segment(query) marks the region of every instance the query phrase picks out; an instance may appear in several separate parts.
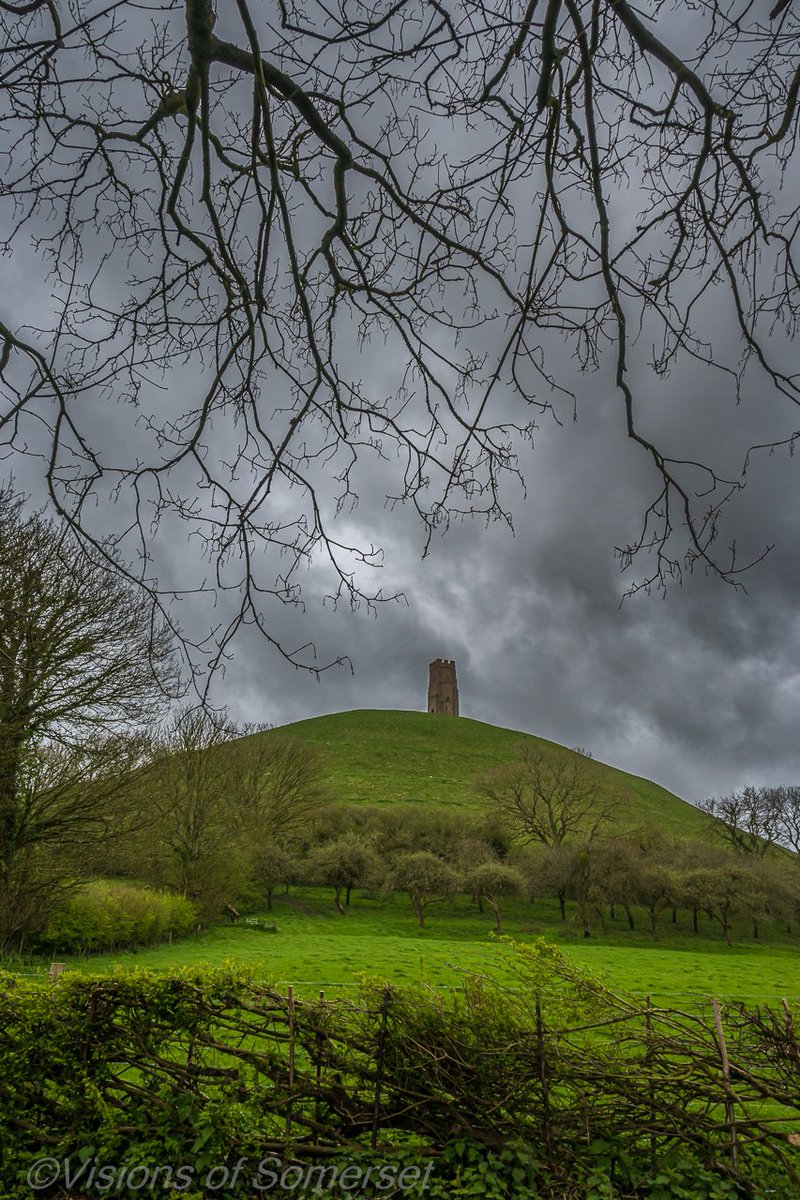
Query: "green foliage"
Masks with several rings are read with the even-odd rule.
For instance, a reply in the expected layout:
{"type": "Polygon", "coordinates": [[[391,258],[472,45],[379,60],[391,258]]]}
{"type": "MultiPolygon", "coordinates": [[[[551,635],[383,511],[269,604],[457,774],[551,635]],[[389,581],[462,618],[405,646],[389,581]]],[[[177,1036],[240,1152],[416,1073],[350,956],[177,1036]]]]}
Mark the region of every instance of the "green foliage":
{"type": "MultiPolygon", "coordinates": [[[[333,1162],[434,1162],[426,1188],[408,1194],[423,1200],[686,1200],[795,1200],[797,1187],[788,1176],[800,1163],[784,1136],[768,1124],[741,1136],[738,1166],[732,1165],[724,1116],[713,1111],[720,1070],[709,1025],[664,1013],[670,1040],[654,1080],[661,1108],[652,1143],[642,1127],[654,1097],[633,1069],[652,1030],[643,1013],[569,966],[554,948],[543,945],[516,954],[520,988],[511,992],[487,978],[470,980],[462,1001],[422,986],[399,989],[366,980],[357,1002],[301,1001],[291,1010],[298,1088],[287,1092],[287,1002],[283,994],[238,968],[158,976],[142,971],[93,978],[65,977],[56,985],[29,984],[12,975],[0,975],[0,1192],[5,1200],[30,1200],[24,1173],[44,1153],[79,1164],[190,1164],[198,1171],[243,1157],[257,1164],[269,1144],[288,1162],[307,1139],[308,1120],[336,1152],[333,1162]],[[543,1043],[551,1086],[549,1116],[543,1109],[533,996],[540,1000],[548,1035],[543,1043]],[[385,1028],[379,1101],[375,1108],[377,1033],[385,1028]],[[373,1115],[378,1111],[381,1153],[369,1152],[373,1115]],[[549,1150],[541,1129],[546,1118],[554,1140],[549,1150]],[[681,1057],[684,1068],[676,1075],[673,1055],[681,1057]],[[297,1123],[287,1135],[287,1116],[297,1123]]],[[[757,1068],[759,1090],[784,1095],[783,1068],[764,1055],[757,1068]]],[[[737,1062],[752,1032],[759,1046],[765,1035],[762,1013],[737,1010],[744,1038],[733,1051],[737,1062]]],[[[251,1194],[247,1176],[224,1194],[243,1200],[251,1194]]],[[[197,1200],[205,1194],[200,1187],[181,1193],[197,1200]]],[[[785,1038],[781,1013],[776,1036],[785,1038]]]]}
{"type": "Polygon", "coordinates": [[[424,926],[425,911],[431,902],[440,901],[455,893],[461,885],[460,875],[447,863],[427,850],[398,855],[387,879],[387,889],[405,892],[410,898],[420,926],[424,926]]]}
{"type": "Polygon", "coordinates": [[[197,925],[196,907],[186,898],[173,893],[158,891],[117,881],[92,881],[72,896],[62,908],[53,914],[40,940],[43,947],[62,953],[84,953],[113,948],[124,948],[157,944],[169,937],[184,937],[197,925]]]}
{"type": "Polygon", "coordinates": [[[495,916],[497,932],[501,932],[500,904],[503,897],[518,896],[525,891],[525,881],[520,871],[503,863],[487,861],[470,868],[466,874],[464,883],[466,888],[475,896],[481,900],[485,899],[489,904],[495,916]]]}
{"type": "Polygon", "coordinates": [[[310,879],[332,888],[338,910],[344,912],[342,897],[343,892],[348,906],[352,887],[367,886],[377,881],[380,874],[380,863],[371,839],[366,835],[350,831],[317,848],[306,865],[305,872],[310,879]]]}

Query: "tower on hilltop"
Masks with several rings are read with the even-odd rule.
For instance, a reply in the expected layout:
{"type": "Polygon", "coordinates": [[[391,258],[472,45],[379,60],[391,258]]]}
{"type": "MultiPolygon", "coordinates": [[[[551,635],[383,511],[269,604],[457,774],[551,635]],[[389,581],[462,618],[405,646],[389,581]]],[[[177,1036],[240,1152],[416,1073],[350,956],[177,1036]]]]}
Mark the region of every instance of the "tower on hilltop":
{"type": "Polygon", "coordinates": [[[452,660],[436,659],[429,666],[429,679],[427,712],[432,713],[442,713],[455,716],[459,716],[459,704],[455,662],[452,660]]]}

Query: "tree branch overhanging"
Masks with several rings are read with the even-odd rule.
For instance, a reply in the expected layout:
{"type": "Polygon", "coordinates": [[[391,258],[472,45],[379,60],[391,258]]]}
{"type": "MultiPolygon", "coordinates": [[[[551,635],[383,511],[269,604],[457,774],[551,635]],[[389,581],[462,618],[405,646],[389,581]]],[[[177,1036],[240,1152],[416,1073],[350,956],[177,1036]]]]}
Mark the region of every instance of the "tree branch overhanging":
{"type": "MultiPolygon", "coordinates": [[[[624,0],[494,0],[476,7],[366,3],[357,17],[323,8],[282,5],[275,19],[247,0],[215,9],[210,0],[155,5],[146,25],[134,4],[93,0],[75,17],[57,0],[1,5],[0,101],[8,133],[2,197],[8,249],[40,261],[52,301],[38,328],[23,325],[7,308],[0,331],[0,454],[38,454],[54,505],[95,556],[109,549],[92,511],[116,497],[123,515],[113,555],[167,613],[186,591],[236,597],[236,612],[188,649],[198,673],[223,662],[238,631],[253,624],[295,665],[321,669],[307,646],[291,650],[275,632],[274,612],[301,603],[300,568],[310,565],[337,600],[372,606],[390,597],[368,583],[381,554],[341,535],[336,521],[372,483],[370,467],[378,465],[389,502],[410,505],[421,521],[425,546],[455,519],[511,519],[505,496],[537,417],[581,407],[563,378],[564,349],[588,373],[614,358],[620,433],[645,451],[655,485],[638,534],[619,552],[623,566],[643,565],[631,588],[658,586],[698,564],[735,583],[747,565],[717,552],[727,504],[744,483],[704,454],[676,453],[648,432],[649,387],[680,362],[697,363],[731,389],[732,400],[767,386],[779,405],[799,402],[800,383],[776,350],[774,327],[793,337],[800,313],[794,242],[799,213],[789,182],[798,129],[797,14],[779,4],[769,25],[721,0],[694,16],[700,36],[688,56],[666,8],[645,19],[624,0]],[[169,579],[152,530],[158,526],[201,533],[208,563],[190,580],[169,579]],[[707,339],[700,309],[720,288],[734,308],[738,346],[729,358],[707,339]],[[642,212],[636,224],[618,198],[624,191],[642,212]],[[386,377],[378,387],[370,373],[377,352],[386,377]]],[[[767,448],[793,443],[795,422],[767,448]]]]}

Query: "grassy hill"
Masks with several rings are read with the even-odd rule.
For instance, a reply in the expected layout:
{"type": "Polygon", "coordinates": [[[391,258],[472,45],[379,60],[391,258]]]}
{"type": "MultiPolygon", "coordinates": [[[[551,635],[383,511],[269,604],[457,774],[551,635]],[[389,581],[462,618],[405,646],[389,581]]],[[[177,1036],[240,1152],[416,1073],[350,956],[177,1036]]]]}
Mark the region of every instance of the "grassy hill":
{"type": "MultiPolygon", "coordinates": [[[[515,760],[525,739],[535,742],[546,754],[574,754],[553,742],[461,717],[457,718],[414,711],[356,710],[300,721],[255,737],[287,736],[313,746],[322,759],[327,787],[338,802],[361,804],[419,803],[428,806],[476,808],[481,803],[472,786],[476,776],[515,760]]],[[[587,769],[596,773],[605,790],[620,800],[620,821],[627,827],[658,829],[670,836],[697,837],[708,829],[708,817],[659,785],[591,759],[585,761],[587,769]]]]}

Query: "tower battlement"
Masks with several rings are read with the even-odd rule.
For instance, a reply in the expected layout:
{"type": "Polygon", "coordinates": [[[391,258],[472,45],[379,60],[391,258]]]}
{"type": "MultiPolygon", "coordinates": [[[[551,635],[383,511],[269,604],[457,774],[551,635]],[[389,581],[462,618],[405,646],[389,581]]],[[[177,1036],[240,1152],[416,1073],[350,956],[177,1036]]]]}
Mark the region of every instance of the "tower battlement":
{"type": "Polygon", "coordinates": [[[432,713],[442,713],[455,716],[459,716],[459,702],[455,660],[435,659],[429,666],[429,678],[427,712],[432,713]]]}

